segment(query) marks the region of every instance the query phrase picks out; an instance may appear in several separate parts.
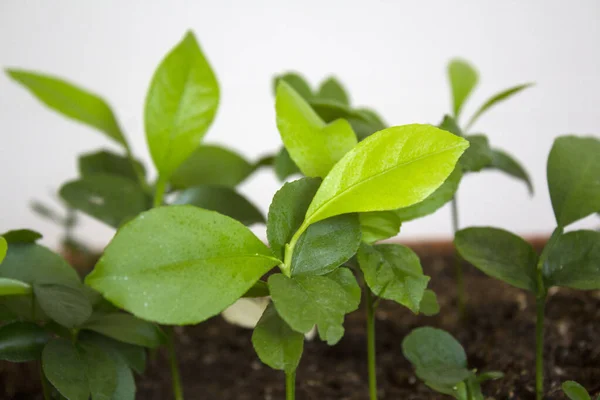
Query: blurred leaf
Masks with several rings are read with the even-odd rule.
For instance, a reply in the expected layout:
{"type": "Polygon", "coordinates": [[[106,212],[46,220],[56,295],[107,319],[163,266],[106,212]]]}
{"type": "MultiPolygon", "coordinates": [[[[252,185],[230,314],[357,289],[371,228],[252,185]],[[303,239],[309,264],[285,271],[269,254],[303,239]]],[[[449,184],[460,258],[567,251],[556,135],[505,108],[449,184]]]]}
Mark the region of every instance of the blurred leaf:
{"type": "Polygon", "coordinates": [[[378,211],[359,213],[359,218],[362,235],[362,241],[366,243],[370,244],[396,236],[400,231],[402,223],[395,210],[391,211],[378,211]]]}
{"type": "Polygon", "coordinates": [[[221,312],[250,289],[258,279],[274,266],[281,263],[265,245],[247,228],[237,221],[217,213],[186,205],[179,205],[156,208],[141,214],[120,229],[109,244],[93,272],[87,276],[86,283],[101,293],[109,301],[141,318],[161,323],[182,325],[199,323],[221,312]]]}
{"type": "Polygon", "coordinates": [[[24,322],[14,322],[0,327],[0,360],[12,362],[26,362],[40,359],[45,344],[50,340],[51,336],[48,332],[34,323],[24,322]]]}
{"type": "Polygon", "coordinates": [[[175,171],[170,180],[171,184],[174,189],[183,189],[195,186],[208,184],[225,186],[233,188],[242,182],[253,172],[254,168],[249,162],[240,155],[229,149],[215,145],[200,145],[195,150],[175,171]]]}
{"type": "Polygon", "coordinates": [[[485,372],[477,376],[476,380],[480,383],[487,381],[500,379],[504,377],[504,373],[497,371],[488,371],[490,372],[485,372]]]}
{"type": "Polygon", "coordinates": [[[142,320],[131,315],[120,313],[112,313],[92,316],[81,328],[83,330],[89,330],[97,332],[121,342],[151,348],[155,348],[163,344],[165,340],[164,335],[156,325],[150,322],[142,320]]]}
{"type": "Polygon", "coordinates": [[[42,309],[51,319],[68,328],[73,328],[81,326],[92,314],[92,307],[90,303],[82,289],[76,287],[57,284],[34,284],[33,288],[36,300],[42,309]]]}
{"type": "Polygon", "coordinates": [[[78,336],[79,341],[84,342],[90,341],[110,354],[114,353],[118,353],[121,357],[131,369],[140,374],[143,374],[146,366],[146,349],[143,347],[122,342],[92,331],[82,330],[78,336]]]}
{"type": "Polygon", "coordinates": [[[250,225],[265,222],[264,216],[251,202],[231,188],[215,185],[200,185],[183,190],[175,199],[173,204],[188,204],[205,209],[215,211],[235,219],[246,225],[250,225]]]}
{"type": "Polygon", "coordinates": [[[125,139],[116,119],[108,104],[98,96],[61,79],[46,75],[15,69],[6,69],[7,74],[14,80],[25,87],[39,100],[47,106],[65,116],[97,129],[118,143],[125,147],[127,146],[125,139]]]}
{"type": "Polygon", "coordinates": [[[91,153],[87,153],[80,156],[78,162],[79,170],[81,177],[85,178],[100,174],[116,175],[128,178],[135,182],[138,182],[138,176],[136,170],[141,172],[141,176],[145,177],[146,171],[141,161],[135,160],[136,167],[134,167],[128,157],[111,152],[107,150],[101,150],[91,153]]]}
{"type": "Polygon", "coordinates": [[[199,144],[215,117],[220,97],[218,83],[212,69],[201,50],[192,32],[187,32],[185,36],[166,56],[155,71],[146,99],[144,120],[147,140],[152,158],[160,176],[168,180],[173,172],[189,157],[199,144]]]}
{"type": "Polygon", "coordinates": [[[60,195],[70,206],[87,214],[115,228],[119,227],[124,223],[150,207],[150,201],[143,189],[137,183],[118,175],[99,174],[86,177],[82,179],[69,182],[62,186],[60,190],[60,195]]]}
{"type": "Polygon", "coordinates": [[[419,306],[419,311],[426,316],[433,316],[439,314],[440,308],[437,298],[436,294],[430,289],[425,290],[419,306]]]}
{"type": "Polygon", "coordinates": [[[297,73],[293,72],[289,72],[284,74],[276,76],[273,81],[273,94],[276,95],[278,86],[281,81],[285,81],[289,85],[299,94],[307,101],[311,100],[313,97],[312,90],[310,86],[302,76],[297,73]]]}
{"type": "Polygon", "coordinates": [[[475,113],[468,122],[466,126],[467,132],[470,128],[480,116],[490,108],[495,105],[506,100],[521,91],[534,85],[533,83],[526,83],[505,90],[498,93],[494,95],[483,104],[475,113]]]}
{"type": "Polygon", "coordinates": [[[248,298],[265,297],[270,295],[267,283],[263,281],[259,280],[243,295],[244,298],[248,298]]]}
{"type": "Polygon", "coordinates": [[[465,172],[478,172],[492,164],[493,156],[487,137],[483,135],[471,135],[464,137],[469,141],[470,145],[468,149],[464,153],[460,160],[460,164],[465,172]]]}
{"type": "Polygon", "coordinates": [[[306,176],[317,177],[324,177],[338,160],[342,158],[357,142],[355,134],[347,121],[340,119],[327,124],[323,121],[305,100],[287,83],[282,82],[278,85],[276,100],[277,126],[284,144],[294,162],[306,176]]]}
{"type": "Polygon", "coordinates": [[[65,227],[67,226],[67,218],[62,216],[50,207],[39,201],[33,200],[30,205],[32,210],[39,215],[57,224],[61,225],[65,227]]]}
{"type": "Polygon", "coordinates": [[[450,82],[453,102],[453,114],[457,120],[459,116],[464,103],[468,98],[478,83],[478,73],[467,61],[459,59],[453,59],[448,66],[448,77],[450,82]]]}
{"type": "Polygon", "coordinates": [[[536,278],[536,266],[539,258],[531,245],[521,238],[507,231],[498,228],[469,228],[457,231],[454,242],[456,248],[462,257],[486,274],[516,287],[536,293],[537,289],[536,278]]]}
{"type": "Polygon", "coordinates": [[[463,137],[464,135],[456,120],[452,117],[448,115],[444,115],[443,119],[439,126],[440,129],[447,131],[456,135],[459,136],[463,137]]]}
{"type": "Polygon", "coordinates": [[[6,255],[8,248],[8,244],[5,238],[1,236],[0,237],[0,262],[1,264],[6,255]]]}
{"type": "Polygon", "coordinates": [[[18,280],[0,277],[0,296],[17,295],[24,295],[31,294],[32,290],[31,286],[24,282],[18,280]]]}
{"type": "Polygon", "coordinates": [[[492,160],[491,163],[487,168],[496,169],[523,181],[527,185],[530,195],[533,195],[534,191],[532,183],[528,174],[518,161],[508,154],[500,150],[491,149],[492,160]]]}
{"type": "Polygon", "coordinates": [[[569,399],[574,400],[591,400],[590,395],[584,387],[578,383],[574,381],[567,381],[562,384],[562,389],[564,393],[569,399]]]}
{"type": "Polygon", "coordinates": [[[322,99],[335,101],[347,106],[351,105],[350,104],[349,98],[347,93],[343,86],[335,77],[330,77],[322,82],[319,88],[317,96],[318,98],[322,99]]]}
{"type": "Polygon", "coordinates": [[[556,139],[550,152],[547,167],[547,177],[549,189],[555,216],[558,225],[564,227],[591,214],[600,210],[600,156],[600,140],[591,137],[563,136],[556,139]]]}
{"type": "Polygon", "coordinates": [[[288,152],[285,148],[282,148],[275,158],[274,163],[274,168],[276,175],[280,181],[285,181],[289,176],[297,174],[301,174],[301,171],[291,158],[288,152]]]}
{"type": "Polygon", "coordinates": [[[274,369],[282,370],[288,373],[292,373],[296,370],[303,352],[304,337],[302,333],[294,332],[278,314],[273,304],[270,304],[264,312],[255,329],[252,336],[252,342],[255,350],[262,362],[274,369]]]}
{"type": "Polygon", "coordinates": [[[40,233],[27,229],[21,229],[15,230],[8,231],[0,235],[3,237],[8,244],[13,243],[33,243],[42,238],[43,237],[40,233]]]}

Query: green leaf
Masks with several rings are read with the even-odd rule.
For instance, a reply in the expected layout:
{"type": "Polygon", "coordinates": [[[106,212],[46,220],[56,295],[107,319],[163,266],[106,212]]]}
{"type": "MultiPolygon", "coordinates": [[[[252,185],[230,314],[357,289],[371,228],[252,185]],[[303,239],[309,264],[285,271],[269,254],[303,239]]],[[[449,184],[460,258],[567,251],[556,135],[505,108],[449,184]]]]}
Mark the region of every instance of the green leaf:
{"type": "Polygon", "coordinates": [[[86,367],[86,373],[92,400],[112,400],[114,392],[117,388],[117,368],[115,363],[109,355],[99,347],[88,343],[81,343],[79,346],[79,355],[86,367]]]}
{"type": "Polygon", "coordinates": [[[308,227],[296,243],[292,256],[291,271],[292,276],[303,275],[321,275],[331,272],[348,260],[356,253],[361,241],[361,233],[359,221],[355,214],[346,214],[320,221],[308,227]]]}
{"type": "Polygon", "coordinates": [[[346,119],[350,124],[358,139],[361,140],[380,130],[384,129],[386,125],[374,111],[367,109],[352,109],[346,105],[330,100],[314,100],[309,103],[313,109],[325,123],[329,123],[341,118],[346,119]]]}
{"type": "Polygon", "coordinates": [[[167,181],[173,172],[189,157],[199,144],[214,119],[219,101],[219,87],[215,76],[208,62],[202,52],[192,32],[188,32],[180,43],[167,54],[154,73],[146,99],[144,120],[147,139],[153,161],[161,176],[167,181]]]}
{"type": "Polygon", "coordinates": [[[289,176],[297,174],[301,174],[301,171],[291,158],[288,151],[283,147],[280,151],[275,158],[274,163],[274,169],[276,175],[280,181],[285,181],[289,176]]]}
{"type": "Polygon", "coordinates": [[[486,381],[496,380],[500,379],[504,377],[504,373],[497,371],[488,371],[490,372],[485,372],[477,376],[476,378],[479,383],[482,383],[486,381]]]}
{"type": "Polygon", "coordinates": [[[164,341],[164,335],[156,325],[150,322],[142,320],[130,315],[122,313],[105,314],[95,315],[86,322],[81,328],[83,330],[89,330],[97,332],[114,339],[122,342],[145,347],[155,348],[161,345],[164,341]]]}
{"type": "Polygon", "coordinates": [[[343,157],[357,142],[355,134],[347,121],[339,119],[327,125],[316,113],[306,101],[287,83],[281,82],[278,87],[276,101],[277,126],[284,144],[294,162],[306,176],[323,177],[328,173],[335,163],[343,157]]]}
{"type": "Polygon", "coordinates": [[[217,213],[190,206],[170,206],[156,208],[142,214],[122,227],[110,243],[93,271],[86,279],[86,283],[101,293],[109,301],[143,319],[161,323],[182,325],[199,323],[221,312],[251,288],[258,279],[274,266],[281,263],[263,243],[239,222],[217,213]]]}
{"type": "Polygon", "coordinates": [[[329,274],[320,276],[305,275],[289,278],[281,274],[270,275],[268,282],[273,302],[279,314],[288,325],[294,330],[301,333],[306,333],[312,329],[314,325],[318,326],[319,336],[330,345],[337,343],[342,338],[344,331],[343,325],[344,315],[357,309],[360,301],[360,288],[351,272],[346,268],[340,268],[329,274]]]}
{"type": "Polygon", "coordinates": [[[372,246],[362,243],[357,255],[359,265],[364,274],[365,281],[373,293],[377,296],[394,301],[408,308],[415,313],[419,312],[419,308],[426,288],[430,278],[424,275],[418,256],[409,248],[398,244],[384,244],[372,246]]]}
{"type": "Polygon", "coordinates": [[[293,72],[289,72],[275,77],[273,81],[273,92],[276,96],[278,86],[282,80],[283,81],[293,88],[293,89],[307,101],[311,100],[313,96],[312,90],[307,82],[302,76],[297,73],[293,72]]]}
{"type": "Polygon", "coordinates": [[[187,204],[217,212],[235,219],[246,225],[250,225],[265,222],[264,217],[260,211],[251,202],[231,188],[223,186],[213,185],[199,185],[183,190],[175,199],[173,204],[187,204]]]}
{"type": "Polygon", "coordinates": [[[461,168],[458,165],[439,188],[438,188],[430,195],[422,201],[411,206],[398,209],[394,211],[398,219],[403,222],[406,222],[432,214],[449,202],[451,201],[457,191],[463,175],[461,168]]]}
{"type": "Polygon", "coordinates": [[[426,198],[445,181],[452,171],[458,159],[468,145],[467,141],[429,125],[407,125],[385,129],[371,136],[358,144],[338,162],[324,180],[307,211],[305,225],[337,215],[348,213],[391,210],[412,205],[426,198]]]}
{"type": "Polygon", "coordinates": [[[442,122],[439,124],[439,128],[459,136],[463,137],[464,135],[456,120],[452,117],[448,115],[444,115],[442,122]]]}
{"type": "Polygon", "coordinates": [[[42,356],[42,366],[45,375],[55,388],[64,396],[69,400],[88,400],[90,395],[89,382],[86,372],[87,366],[74,345],[65,339],[58,339],[50,342],[45,346],[42,356]]]}
{"type": "Polygon", "coordinates": [[[349,106],[350,104],[349,98],[347,93],[343,86],[335,77],[330,77],[322,82],[319,88],[317,96],[319,99],[328,100],[334,101],[344,105],[349,106]]]}
{"type": "Polygon", "coordinates": [[[516,178],[522,180],[526,184],[530,194],[533,195],[534,191],[532,183],[528,174],[521,164],[515,159],[508,154],[500,150],[491,149],[491,154],[492,158],[491,163],[487,168],[496,169],[516,178]]]}
{"type": "Polygon", "coordinates": [[[254,166],[239,154],[227,148],[215,145],[200,145],[194,151],[175,171],[171,177],[170,181],[173,189],[183,189],[199,185],[210,184],[225,186],[233,188],[246,179],[254,170],[254,166]]]}
{"type": "Polygon", "coordinates": [[[459,59],[453,59],[448,66],[448,77],[451,85],[453,104],[453,114],[457,120],[459,116],[464,103],[468,98],[478,83],[478,73],[467,61],[459,59]]]}
{"type": "Polygon", "coordinates": [[[27,71],[12,69],[6,69],[7,74],[14,80],[25,87],[39,100],[51,109],[65,116],[97,129],[118,143],[126,147],[126,141],[115,117],[108,104],[100,97],[59,78],[27,71]]]}
{"type": "Polygon", "coordinates": [[[402,343],[402,350],[405,357],[412,363],[416,370],[417,376],[428,384],[431,383],[435,385],[455,385],[469,377],[471,373],[467,368],[467,361],[465,352],[460,343],[453,338],[450,334],[442,330],[428,327],[414,329],[409,335],[405,337],[402,343]]]}
{"type": "Polygon", "coordinates": [[[468,149],[464,153],[460,160],[460,164],[465,172],[478,172],[492,164],[493,156],[487,137],[483,135],[471,135],[464,137],[469,141],[470,145],[468,149]]]}
{"type": "Polygon", "coordinates": [[[143,164],[139,161],[135,159],[135,168],[128,157],[105,150],[101,150],[91,153],[86,153],[79,157],[78,163],[80,175],[85,178],[100,174],[115,175],[127,178],[137,183],[139,178],[136,169],[141,172],[141,176],[145,176],[145,170],[143,164]]]}
{"type": "Polygon", "coordinates": [[[265,297],[270,295],[267,283],[263,281],[259,280],[243,295],[244,298],[248,298],[265,297]]]}
{"type": "Polygon", "coordinates": [[[536,293],[537,288],[536,279],[536,265],[539,258],[531,245],[521,238],[505,230],[493,228],[467,228],[457,232],[454,241],[457,250],[463,258],[488,275],[516,287],[536,293]]]}
{"type": "Polygon", "coordinates": [[[579,230],[566,233],[560,236],[557,243],[552,247],[546,261],[543,266],[544,281],[548,287],[553,286],[560,286],[583,290],[587,290],[600,289],[600,232],[585,230],[579,230]]]}
{"type": "Polygon", "coordinates": [[[31,285],[28,284],[19,280],[12,279],[8,278],[4,278],[0,277],[0,296],[19,295],[26,295],[31,294],[32,290],[31,285]]]}
{"type": "Polygon", "coordinates": [[[556,139],[549,155],[547,167],[547,179],[554,212],[558,225],[565,227],[574,222],[600,210],[600,157],[600,141],[592,137],[563,136],[556,139]]]}
{"type": "Polygon", "coordinates": [[[65,216],[62,215],[51,207],[37,200],[33,200],[30,204],[31,209],[37,214],[42,217],[51,221],[56,224],[63,226],[65,228],[69,228],[75,226],[77,219],[73,213],[68,210],[65,216]]]}
{"type": "Polygon", "coordinates": [[[140,374],[143,374],[146,366],[146,351],[144,347],[130,344],[115,340],[95,332],[86,330],[82,330],[78,336],[78,340],[82,342],[87,342],[89,341],[105,350],[110,355],[116,353],[126,362],[127,366],[140,374]]]}
{"type": "Polygon", "coordinates": [[[562,385],[562,389],[565,394],[569,399],[574,400],[591,400],[590,395],[584,387],[578,383],[574,381],[565,381],[562,385]]]}
{"type": "Polygon", "coordinates": [[[53,320],[63,326],[70,328],[80,327],[92,314],[92,307],[88,299],[82,289],[75,287],[56,284],[35,284],[33,288],[36,299],[43,311],[53,320]]]}
{"type": "Polygon", "coordinates": [[[116,378],[116,386],[112,395],[111,400],[135,400],[136,388],[134,376],[125,359],[121,357],[118,353],[108,352],[115,366],[116,378]]]}
{"type": "Polygon", "coordinates": [[[6,255],[8,248],[8,244],[5,238],[1,236],[0,237],[0,262],[1,264],[6,255]]]}
{"type": "Polygon", "coordinates": [[[430,289],[425,290],[419,306],[419,311],[426,316],[433,316],[439,314],[440,308],[437,298],[436,294],[430,289]]]}
{"type": "Polygon", "coordinates": [[[14,230],[8,231],[0,235],[8,244],[13,243],[33,243],[42,238],[41,234],[32,230],[26,229],[20,229],[18,230],[14,230]]]}
{"type": "Polygon", "coordinates": [[[113,227],[117,228],[124,223],[150,207],[150,201],[143,189],[135,182],[127,178],[118,175],[98,174],[69,182],[61,187],[59,194],[70,206],[87,214],[113,227]]]}
{"type": "Polygon", "coordinates": [[[533,83],[526,83],[509,88],[494,95],[483,104],[475,113],[471,118],[468,123],[466,129],[467,131],[471,127],[480,116],[490,108],[495,105],[506,100],[521,91],[534,85],[533,83]]]}
{"type": "Polygon", "coordinates": [[[303,178],[298,180],[284,184],[282,187],[274,196],[268,212],[267,229],[267,237],[272,250],[282,260],[284,256],[284,246],[289,243],[295,232],[300,228],[309,205],[321,182],[319,178],[303,178]]]}
{"type": "Polygon", "coordinates": [[[304,338],[303,334],[292,330],[288,325],[278,314],[273,304],[270,304],[264,312],[253,332],[252,341],[255,350],[261,361],[272,368],[285,371],[287,373],[293,373],[296,369],[300,361],[303,352],[304,338]]]}
{"type": "Polygon", "coordinates": [[[14,322],[0,327],[0,360],[12,362],[26,362],[40,359],[45,344],[50,340],[51,336],[48,332],[34,323],[24,322],[14,322]]]}
{"type": "Polygon", "coordinates": [[[360,228],[362,233],[362,241],[366,243],[370,244],[396,236],[400,231],[402,223],[395,210],[393,211],[379,211],[359,213],[360,228]]]}

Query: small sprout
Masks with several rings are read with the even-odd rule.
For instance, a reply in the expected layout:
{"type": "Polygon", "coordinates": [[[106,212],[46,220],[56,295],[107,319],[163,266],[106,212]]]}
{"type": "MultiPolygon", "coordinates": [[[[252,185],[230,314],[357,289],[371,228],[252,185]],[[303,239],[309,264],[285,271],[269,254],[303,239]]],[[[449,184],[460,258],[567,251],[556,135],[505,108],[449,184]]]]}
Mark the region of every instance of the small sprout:
{"type": "MultiPolygon", "coordinates": [[[[566,396],[571,400],[591,400],[592,398],[590,394],[583,386],[578,383],[574,381],[565,381],[562,385],[562,389],[566,396]]],[[[597,399],[600,400],[600,394],[597,399]]]]}

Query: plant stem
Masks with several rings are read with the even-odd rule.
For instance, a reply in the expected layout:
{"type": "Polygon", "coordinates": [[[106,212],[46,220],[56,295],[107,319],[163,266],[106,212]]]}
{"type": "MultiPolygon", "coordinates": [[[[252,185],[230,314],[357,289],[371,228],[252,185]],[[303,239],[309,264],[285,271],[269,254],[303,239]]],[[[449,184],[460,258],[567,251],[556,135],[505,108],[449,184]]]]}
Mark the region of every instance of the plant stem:
{"type": "MultiPolygon", "coordinates": [[[[464,320],[466,312],[466,300],[462,260],[455,249],[454,261],[455,263],[455,270],[457,290],[457,301],[459,316],[461,320],[464,320]]],[[[456,194],[451,201],[453,237],[459,229],[458,207],[456,194]]]]}
{"type": "Polygon", "coordinates": [[[377,400],[376,359],[375,334],[375,311],[373,295],[372,294],[371,289],[365,286],[366,315],[367,323],[367,344],[368,366],[368,372],[369,388],[370,400],[377,400]]]}
{"type": "Polygon", "coordinates": [[[295,400],[295,387],[296,375],[295,371],[290,373],[286,373],[286,400],[295,400]]]}
{"type": "Polygon", "coordinates": [[[154,208],[157,207],[161,206],[163,203],[164,193],[165,195],[166,182],[160,175],[156,183],[155,193],[154,197],[153,206],[154,208]]]}
{"type": "Polygon", "coordinates": [[[141,187],[145,190],[150,191],[148,184],[145,179],[144,175],[140,167],[136,161],[133,155],[130,147],[129,144],[126,144],[125,147],[126,152],[126,156],[131,164],[134,171],[141,187]]]}
{"type": "Polygon", "coordinates": [[[52,399],[51,390],[49,383],[43,371],[42,363],[40,361],[39,365],[39,369],[40,377],[42,388],[44,400],[50,400],[52,399]]]}
{"type": "Polygon", "coordinates": [[[536,312],[537,316],[536,321],[536,400],[542,400],[544,391],[543,387],[544,379],[544,361],[543,357],[544,349],[544,325],[545,311],[546,295],[536,297],[536,312]]]}
{"type": "Polygon", "coordinates": [[[175,349],[174,342],[174,329],[169,326],[167,334],[168,335],[167,342],[167,348],[169,357],[172,380],[172,384],[174,396],[175,400],[184,400],[182,385],[175,349]]]}
{"type": "Polygon", "coordinates": [[[471,386],[469,381],[468,379],[463,382],[465,382],[465,386],[466,392],[467,400],[473,400],[473,394],[472,396],[471,386]]]}

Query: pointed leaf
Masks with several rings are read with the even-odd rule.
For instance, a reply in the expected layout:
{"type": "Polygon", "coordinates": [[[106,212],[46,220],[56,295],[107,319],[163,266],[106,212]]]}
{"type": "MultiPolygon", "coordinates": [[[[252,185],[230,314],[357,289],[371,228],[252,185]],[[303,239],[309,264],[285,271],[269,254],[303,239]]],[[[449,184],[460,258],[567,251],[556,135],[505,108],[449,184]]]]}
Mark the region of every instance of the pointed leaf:
{"type": "Polygon", "coordinates": [[[292,373],[296,370],[303,352],[304,337],[302,333],[299,333],[291,329],[288,325],[278,314],[273,304],[270,304],[264,312],[255,329],[252,336],[252,342],[255,350],[261,361],[274,369],[282,370],[288,373],[292,373]]]}
{"type": "Polygon", "coordinates": [[[13,230],[5,232],[1,235],[8,244],[13,243],[33,243],[42,238],[41,234],[32,230],[26,229],[20,229],[18,230],[13,230]]]}
{"type": "Polygon", "coordinates": [[[346,268],[340,268],[331,274],[319,276],[305,275],[289,278],[281,274],[270,275],[268,283],[272,298],[278,313],[292,329],[301,333],[305,333],[311,330],[314,325],[318,326],[319,336],[330,345],[337,343],[342,338],[344,331],[343,325],[344,315],[357,309],[360,301],[360,288],[351,272],[346,268]]]}
{"type": "Polygon", "coordinates": [[[355,134],[347,121],[343,120],[336,120],[327,125],[323,121],[303,98],[287,83],[281,82],[278,87],[276,101],[277,126],[284,144],[292,159],[304,174],[313,177],[324,177],[338,160],[342,158],[357,142],[355,134]]]}
{"type": "Polygon", "coordinates": [[[335,77],[330,77],[322,82],[319,88],[318,92],[317,97],[321,99],[334,101],[344,105],[349,106],[350,104],[349,98],[343,86],[335,77]]]}
{"type": "Polygon", "coordinates": [[[275,158],[274,163],[274,168],[276,175],[280,181],[285,181],[289,176],[297,174],[301,174],[301,171],[291,158],[288,151],[284,148],[282,148],[275,158]]]}
{"type": "Polygon", "coordinates": [[[33,288],[36,300],[44,312],[53,320],[63,326],[70,328],[80,327],[92,314],[92,307],[90,303],[82,289],[75,287],[56,284],[35,284],[33,288]]]}
{"type": "Polygon", "coordinates": [[[19,295],[26,295],[31,294],[32,290],[31,285],[22,281],[8,278],[4,278],[0,277],[0,296],[19,295]]]}
{"type": "Polygon", "coordinates": [[[509,88],[494,95],[483,104],[475,113],[468,122],[467,126],[467,130],[471,127],[480,116],[490,108],[495,105],[506,100],[516,94],[534,85],[533,83],[526,83],[509,88]]]}
{"type": "Polygon", "coordinates": [[[195,186],[207,184],[216,184],[233,188],[242,182],[253,172],[254,168],[249,162],[240,155],[233,151],[224,147],[213,145],[200,145],[195,150],[175,171],[171,177],[170,181],[173,189],[183,189],[195,186]]]}
{"type": "Polygon", "coordinates": [[[600,211],[600,156],[600,140],[592,137],[563,136],[556,139],[549,155],[547,167],[547,179],[554,212],[558,225],[564,227],[595,212],[600,211]]]}
{"type": "Polygon", "coordinates": [[[33,200],[30,204],[31,209],[38,215],[55,223],[64,227],[70,227],[74,226],[74,222],[75,218],[70,218],[69,214],[68,216],[63,216],[59,213],[49,206],[39,201],[33,200]]]}
{"type": "Polygon", "coordinates": [[[415,313],[419,312],[419,307],[430,277],[424,275],[418,256],[410,248],[397,244],[384,244],[373,246],[362,244],[357,255],[359,265],[364,274],[365,282],[376,296],[395,301],[405,306],[415,313]]]}
{"type": "Polygon", "coordinates": [[[51,339],[51,335],[42,328],[35,324],[27,322],[14,322],[0,327],[0,360],[12,362],[26,362],[40,359],[45,344],[51,339]]]}
{"type": "Polygon", "coordinates": [[[304,275],[321,275],[331,272],[348,260],[356,253],[361,241],[361,233],[359,221],[355,214],[346,214],[320,221],[312,225],[301,235],[294,248],[291,265],[291,276],[304,275]]]}
{"type": "Polygon", "coordinates": [[[83,330],[89,330],[97,332],[114,339],[126,343],[151,348],[155,348],[161,345],[164,341],[164,335],[156,325],[150,322],[142,320],[130,315],[122,313],[111,313],[107,314],[96,315],[89,319],[81,328],[83,330]]]}
{"type": "Polygon", "coordinates": [[[486,274],[516,287],[536,293],[537,288],[536,279],[536,266],[538,257],[532,246],[520,237],[501,229],[483,228],[469,228],[457,231],[454,242],[456,248],[462,257],[486,274]]]}
{"type": "Polygon", "coordinates": [[[600,289],[600,232],[585,230],[580,230],[566,233],[560,236],[557,242],[551,249],[543,268],[544,279],[547,286],[560,286],[583,290],[587,290],[600,289]]]}
{"type": "Polygon", "coordinates": [[[422,201],[411,206],[399,209],[394,211],[398,219],[403,222],[406,222],[432,214],[449,202],[451,201],[457,191],[463,175],[462,170],[458,165],[439,188],[438,188],[430,195],[422,201]]]}
{"type": "Polygon", "coordinates": [[[274,266],[281,263],[263,243],[239,222],[217,213],[190,206],[170,206],[156,208],[142,214],[122,227],[110,243],[93,271],[86,279],[86,283],[101,293],[109,301],[141,318],[165,324],[192,324],[201,322],[221,312],[251,288],[258,279],[274,266]]]}
{"type": "Polygon", "coordinates": [[[460,164],[465,172],[478,172],[492,164],[493,156],[487,137],[483,135],[471,135],[464,137],[469,141],[470,145],[468,149],[464,153],[460,160],[460,164]]]}
{"type": "Polygon", "coordinates": [[[532,183],[528,174],[519,162],[508,154],[500,150],[491,149],[492,160],[491,163],[487,168],[496,169],[523,181],[526,184],[530,194],[533,195],[534,191],[532,183]]]}
{"type": "Polygon", "coordinates": [[[223,186],[213,185],[199,185],[184,190],[174,199],[173,204],[187,204],[217,212],[235,219],[246,225],[250,225],[265,222],[264,217],[260,211],[251,202],[231,188],[223,186]]]}
{"type": "Polygon", "coordinates": [[[307,101],[311,100],[313,97],[312,90],[310,86],[306,80],[302,76],[297,73],[293,72],[289,72],[275,77],[273,81],[273,92],[276,96],[278,86],[281,81],[285,82],[290,86],[301,96],[307,101]]]}
{"type": "Polygon", "coordinates": [[[142,176],[145,176],[145,170],[143,164],[139,161],[135,159],[135,167],[128,157],[105,150],[102,150],[91,153],[86,153],[79,157],[78,163],[80,175],[85,178],[99,174],[116,175],[127,178],[138,183],[138,175],[136,171],[140,171],[142,176]]]}
{"type": "Polygon", "coordinates": [[[562,389],[565,394],[569,399],[574,400],[591,400],[590,395],[584,387],[578,383],[574,381],[567,381],[562,384],[562,389]]]}
{"type": "Polygon", "coordinates": [[[467,141],[429,125],[408,125],[388,128],[373,135],[358,144],[338,162],[324,180],[307,211],[305,225],[334,216],[347,213],[391,210],[412,205],[424,199],[432,193],[444,182],[453,170],[458,159],[468,145],[467,141]]]}
{"type": "Polygon", "coordinates": [[[189,157],[199,144],[215,117],[219,101],[219,89],[216,77],[192,33],[188,32],[182,40],[166,55],[155,72],[146,99],[144,120],[147,140],[152,158],[160,176],[166,179],[189,157]]]}
{"type": "Polygon", "coordinates": [[[88,400],[90,395],[89,383],[86,371],[87,366],[74,345],[65,339],[58,339],[50,342],[45,346],[42,356],[42,366],[45,375],[53,386],[64,396],[69,400],[88,400]]]}
{"type": "Polygon", "coordinates": [[[360,213],[359,215],[360,227],[362,234],[362,241],[366,243],[370,244],[396,236],[400,231],[402,223],[395,210],[391,211],[379,211],[360,213]]]}
{"type": "Polygon", "coordinates": [[[86,177],[82,179],[69,182],[60,188],[60,195],[70,206],[91,216],[115,228],[149,208],[150,202],[145,192],[137,183],[127,178],[117,175],[99,174],[86,177]]]}
{"type": "Polygon", "coordinates": [[[65,116],[97,129],[121,145],[126,146],[126,141],[115,117],[108,104],[98,96],[61,79],[47,75],[15,69],[8,69],[7,73],[14,80],[25,87],[39,100],[47,106],[65,116]]]}
{"type": "Polygon", "coordinates": [[[457,120],[459,116],[464,103],[468,98],[478,83],[478,73],[467,61],[459,59],[453,59],[448,66],[448,76],[451,87],[453,103],[453,114],[457,120]]]}
{"type": "Polygon", "coordinates": [[[275,194],[269,209],[267,227],[267,237],[272,250],[282,260],[284,256],[284,247],[289,242],[296,231],[300,228],[309,205],[321,182],[319,178],[303,178],[298,180],[284,184],[282,188],[275,194]]]}

